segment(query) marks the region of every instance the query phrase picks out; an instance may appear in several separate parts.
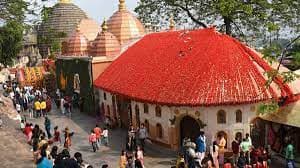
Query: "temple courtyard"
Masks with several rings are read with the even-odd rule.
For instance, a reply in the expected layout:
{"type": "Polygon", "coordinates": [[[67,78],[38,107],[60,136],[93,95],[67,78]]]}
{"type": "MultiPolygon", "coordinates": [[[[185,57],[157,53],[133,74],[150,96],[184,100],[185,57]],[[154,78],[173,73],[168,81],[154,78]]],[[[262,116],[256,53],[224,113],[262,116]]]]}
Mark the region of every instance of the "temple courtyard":
{"type": "MultiPolygon", "coordinates": [[[[109,147],[101,146],[99,151],[94,153],[91,146],[88,142],[88,135],[90,131],[96,123],[103,124],[97,118],[83,114],[77,111],[73,112],[71,118],[63,115],[54,107],[49,116],[53,127],[58,126],[61,132],[65,127],[69,127],[71,131],[74,131],[74,135],[72,138],[72,145],[70,151],[72,156],[75,152],[82,152],[85,163],[91,164],[95,167],[100,167],[104,164],[108,164],[110,167],[114,168],[119,166],[120,151],[124,148],[125,144],[126,130],[120,129],[109,130],[109,147]]],[[[25,135],[23,135],[19,129],[19,124],[13,120],[14,115],[13,114],[15,110],[8,107],[12,106],[10,105],[5,108],[1,107],[1,117],[3,121],[3,126],[0,130],[1,141],[0,142],[0,148],[2,152],[0,154],[1,166],[5,167],[24,168],[30,168],[35,167],[30,146],[26,144],[25,135]]],[[[153,144],[147,144],[146,148],[145,167],[160,168],[169,168],[175,165],[176,159],[176,152],[153,144]]],[[[271,168],[284,167],[284,159],[277,155],[273,155],[271,168]]],[[[43,129],[44,122],[44,118],[32,119],[27,118],[28,122],[39,125],[43,129]]],[[[61,149],[63,148],[63,144],[57,146],[61,149]]]]}

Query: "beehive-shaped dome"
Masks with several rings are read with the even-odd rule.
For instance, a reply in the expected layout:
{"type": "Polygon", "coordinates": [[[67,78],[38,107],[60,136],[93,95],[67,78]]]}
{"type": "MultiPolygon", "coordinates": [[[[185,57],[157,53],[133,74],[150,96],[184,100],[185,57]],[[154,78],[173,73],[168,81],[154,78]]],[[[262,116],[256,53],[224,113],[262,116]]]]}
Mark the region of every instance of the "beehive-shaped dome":
{"type": "Polygon", "coordinates": [[[90,41],[96,40],[94,39],[96,38],[100,28],[100,26],[95,20],[88,18],[90,19],[82,19],[79,24],[80,32],[83,33],[84,36],[90,41]]]}
{"type": "Polygon", "coordinates": [[[59,2],[55,5],[54,5],[52,10],[49,15],[48,19],[43,22],[40,26],[38,31],[39,45],[40,52],[43,57],[47,56],[48,52],[48,47],[52,44],[48,44],[49,39],[55,38],[59,40],[59,42],[66,40],[66,39],[76,28],[76,27],[80,21],[81,20],[87,18],[87,16],[85,12],[77,6],[70,2],[70,0],[59,0],[59,2]]]}
{"type": "Polygon", "coordinates": [[[112,33],[117,37],[121,45],[122,45],[133,40],[142,36],[145,34],[145,30],[142,24],[132,13],[127,10],[125,4],[125,0],[119,0],[120,4],[119,5],[119,10],[112,15],[107,22],[108,28],[110,31],[112,33]]]}
{"type": "Polygon", "coordinates": [[[92,45],[92,56],[102,56],[113,57],[119,54],[121,49],[119,42],[115,36],[106,29],[108,29],[106,23],[106,21],[104,21],[102,25],[102,32],[100,32],[95,40],[92,45]]]}
{"type": "Polygon", "coordinates": [[[78,26],[75,32],[71,35],[66,44],[66,53],[63,55],[68,56],[88,56],[88,40],[81,32],[79,26],[78,26]]]}

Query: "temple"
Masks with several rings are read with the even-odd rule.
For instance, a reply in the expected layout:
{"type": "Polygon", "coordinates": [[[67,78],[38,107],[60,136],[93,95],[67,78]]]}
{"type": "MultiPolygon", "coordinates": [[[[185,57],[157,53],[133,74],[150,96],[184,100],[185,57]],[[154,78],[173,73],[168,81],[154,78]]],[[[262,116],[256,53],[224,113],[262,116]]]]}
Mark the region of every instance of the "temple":
{"type": "MultiPolygon", "coordinates": [[[[214,141],[219,134],[225,135],[226,141],[231,142],[235,136],[251,133],[251,135],[264,136],[270,133],[272,126],[265,124],[261,124],[261,120],[298,127],[297,122],[283,121],[284,117],[277,116],[288,116],[292,118],[298,116],[293,107],[300,107],[300,87],[299,80],[288,84],[279,76],[274,77],[269,87],[265,87],[268,80],[267,73],[276,68],[277,64],[271,65],[264,60],[261,54],[234,38],[219,32],[212,28],[189,30],[177,30],[174,20],[170,18],[169,30],[147,33],[143,25],[126,7],[124,0],[119,0],[119,9],[107,20],[103,20],[101,27],[87,17],[85,13],[68,1],[62,0],[53,7],[52,17],[43,25],[41,30],[45,30],[50,27],[68,33],[67,37],[62,39],[62,52],[57,56],[56,65],[56,75],[58,79],[57,87],[67,94],[76,94],[82,105],[82,110],[91,114],[98,114],[110,118],[114,125],[127,128],[131,125],[137,128],[144,122],[148,130],[152,141],[175,150],[180,148],[183,138],[190,137],[193,141],[199,134],[200,130],[204,131],[210,143],[214,141]],[[279,105],[279,109],[275,116],[259,114],[259,109],[262,104],[274,103],[279,105]],[[57,13],[63,10],[65,20],[71,20],[66,23],[60,23],[57,13]],[[267,130],[256,134],[255,130],[267,130]],[[68,10],[72,8],[72,12],[68,10]]],[[[256,138],[259,147],[270,143],[267,139],[256,138]]],[[[278,71],[285,72],[285,68],[281,67],[278,71]]],[[[227,143],[226,148],[230,149],[231,144],[227,143]]],[[[300,150],[300,146],[298,142],[296,148],[300,150]]],[[[295,139],[300,134],[293,134],[295,139]]],[[[47,32],[40,30],[40,34],[47,32]]]]}
{"type": "MultiPolygon", "coordinates": [[[[184,137],[191,137],[194,141],[202,129],[211,143],[219,134],[223,134],[228,142],[232,141],[236,135],[244,135],[251,132],[256,124],[256,119],[260,117],[257,110],[261,104],[279,100],[283,97],[287,97],[292,102],[299,100],[294,96],[299,94],[300,88],[284,83],[281,78],[275,78],[270,87],[266,87],[267,78],[265,72],[271,70],[272,66],[262,59],[260,54],[232,37],[218,32],[213,28],[205,28],[207,29],[170,31],[147,34],[124,52],[95,80],[94,85],[100,89],[100,102],[101,110],[115,122],[125,127],[132,125],[138,128],[142,122],[146,124],[152,141],[178,150],[184,137]]],[[[225,148],[231,148],[229,142],[225,148]]]]}

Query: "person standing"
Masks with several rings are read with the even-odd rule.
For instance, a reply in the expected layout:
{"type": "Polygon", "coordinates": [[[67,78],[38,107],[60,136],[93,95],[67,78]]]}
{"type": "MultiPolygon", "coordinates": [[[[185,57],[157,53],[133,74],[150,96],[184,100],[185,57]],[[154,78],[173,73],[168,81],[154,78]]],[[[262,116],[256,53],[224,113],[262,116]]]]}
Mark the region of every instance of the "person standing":
{"type": "Polygon", "coordinates": [[[94,131],[95,130],[91,130],[91,134],[89,136],[89,142],[92,146],[94,152],[96,152],[98,150],[97,139],[96,135],[94,131]]]}
{"type": "Polygon", "coordinates": [[[59,142],[61,144],[60,132],[58,130],[58,126],[55,126],[54,129],[54,137],[53,141],[55,142],[59,142]]]}
{"type": "Polygon", "coordinates": [[[28,106],[29,118],[33,118],[33,101],[30,97],[30,94],[28,97],[28,106]]]}
{"type": "Polygon", "coordinates": [[[65,114],[65,109],[64,105],[66,102],[63,96],[61,96],[60,103],[60,108],[63,115],[65,114]]]}
{"type": "Polygon", "coordinates": [[[136,132],[133,126],[131,125],[128,131],[127,143],[126,146],[128,151],[132,151],[135,150],[136,146],[136,141],[135,136],[136,132]]]}
{"type": "Polygon", "coordinates": [[[64,132],[65,134],[65,138],[64,147],[68,149],[69,149],[69,148],[71,145],[71,137],[73,136],[74,132],[70,133],[69,129],[70,128],[66,127],[64,132]]]}
{"type": "Polygon", "coordinates": [[[254,145],[252,144],[252,140],[249,133],[246,133],[245,137],[246,135],[245,139],[249,142],[250,146],[254,145]]]}
{"type": "Polygon", "coordinates": [[[148,136],[148,132],[146,128],[145,127],[144,122],[143,124],[142,122],[141,127],[138,132],[139,134],[138,133],[139,137],[139,138],[141,146],[141,147],[145,154],[145,141],[148,136]]]}
{"type": "Polygon", "coordinates": [[[120,168],[126,168],[127,161],[126,152],[123,150],[122,150],[120,158],[120,164],[119,162],[120,166],[119,164],[120,168]]]}
{"type": "Polygon", "coordinates": [[[41,105],[39,100],[37,98],[34,104],[35,110],[35,117],[37,118],[41,116],[41,106],[40,108],[41,105]]]}
{"type": "Polygon", "coordinates": [[[214,141],[210,152],[212,156],[213,161],[213,165],[215,165],[215,168],[219,168],[219,159],[218,161],[219,153],[219,149],[218,145],[216,141],[214,141]]]}
{"type": "Polygon", "coordinates": [[[240,142],[237,136],[236,136],[234,140],[233,140],[231,144],[233,153],[233,160],[234,168],[237,164],[238,158],[239,157],[240,147],[240,142]]]}
{"type": "Polygon", "coordinates": [[[137,149],[136,155],[136,159],[140,161],[143,168],[144,166],[144,155],[142,150],[140,146],[138,146],[137,149]]]}
{"type": "Polygon", "coordinates": [[[24,132],[27,138],[27,142],[29,145],[31,140],[32,134],[32,129],[30,125],[30,124],[27,123],[24,129],[24,132]]]}
{"type": "Polygon", "coordinates": [[[37,159],[38,148],[39,140],[40,136],[42,131],[40,129],[38,125],[35,125],[32,132],[32,145],[34,160],[35,162],[37,159]]]}
{"type": "Polygon", "coordinates": [[[200,167],[203,159],[204,159],[206,150],[206,138],[203,131],[201,131],[199,136],[196,140],[197,147],[196,151],[198,156],[199,154],[199,161],[200,167]]]}
{"type": "Polygon", "coordinates": [[[224,162],[224,157],[226,142],[224,135],[225,134],[220,134],[218,139],[219,155],[219,162],[220,166],[223,166],[224,162]]]}
{"type": "Polygon", "coordinates": [[[41,103],[40,104],[41,112],[43,117],[47,116],[46,115],[46,109],[47,107],[45,99],[42,99],[41,103]]]}
{"type": "Polygon", "coordinates": [[[19,102],[17,102],[16,105],[16,110],[18,113],[19,115],[21,111],[21,106],[19,102]]]}
{"type": "Polygon", "coordinates": [[[49,139],[51,139],[52,135],[51,134],[51,121],[50,120],[46,115],[44,124],[45,128],[48,138],[49,139]]]}
{"type": "Polygon", "coordinates": [[[294,147],[292,143],[293,142],[292,139],[289,138],[287,144],[288,144],[285,150],[285,151],[286,167],[289,168],[297,168],[295,167],[294,154],[294,147]]]}
{"type": "Polygon", "coordinates": [[[103,142],[105,146],[108,146],[108,130],[105,126],[104,129],[101,135],[102,135],[103,139],[103,142]]]}
{"type": "Polygon", "coordinates": [[[240,148],[241,150],[244,154],[246,158],[248,165],[250,162],[250,153],[251,145],[247,139],[245,138],[244,138],[240,145],[240,148]]]}
{"type": "Polygon", "coordinates": [[[102,131],[100,127],[96,124],[95,128],[93,130],[96,135],[97,142],[98,148],[100,146],[101,142],[101,135],[102,131]]]}

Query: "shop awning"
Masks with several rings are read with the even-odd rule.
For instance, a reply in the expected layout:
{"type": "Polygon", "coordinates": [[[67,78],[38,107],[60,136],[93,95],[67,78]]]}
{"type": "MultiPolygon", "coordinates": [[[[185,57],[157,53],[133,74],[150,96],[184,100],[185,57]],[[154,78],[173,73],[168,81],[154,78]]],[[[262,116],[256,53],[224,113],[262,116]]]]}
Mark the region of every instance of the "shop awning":
{"type": "Polygon", "coordinates": [[[273,122],[282,124],[291,126],[300,128],[300,99],[299,101],[292,103],[289,104],[281,108],[280,109],[278,112],[276,112],[262,116],[261,117],[262,119],[273,122]]]}

